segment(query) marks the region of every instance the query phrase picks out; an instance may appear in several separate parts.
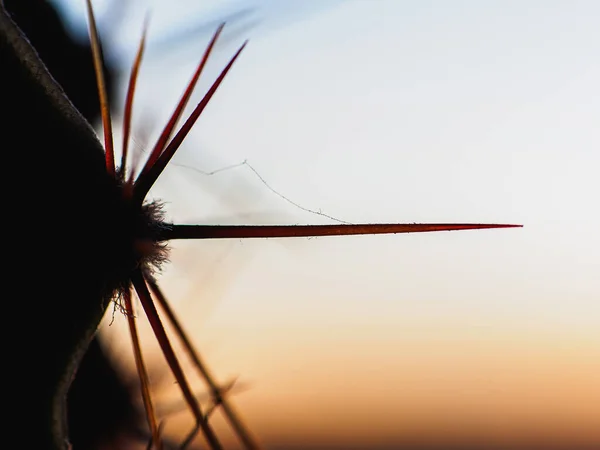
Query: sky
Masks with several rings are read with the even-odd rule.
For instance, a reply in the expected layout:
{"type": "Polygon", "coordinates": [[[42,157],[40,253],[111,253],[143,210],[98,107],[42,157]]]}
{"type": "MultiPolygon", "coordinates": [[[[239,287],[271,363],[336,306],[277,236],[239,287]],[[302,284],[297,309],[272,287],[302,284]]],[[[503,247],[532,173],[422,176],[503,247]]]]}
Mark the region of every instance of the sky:
{"type": "MultiPolygon", "coordinates": [[[[207,363],[223,382],[239,376],[232,399],[260,441],[270,448],[426,448],[454,444],[472,448],[600,448],[600,209],[597,205],[600,159],[600,28],[600,3],[592,1],[440,1],[362,0],[339,2],[262,1],[212,2],[131,0],[119,13],[119,23],[109,20],[112,2],[95,2],[111,63],[122,69],[122,98],[145,11],[151,9],[148,50],[141,71],[134,113],[134,140],[143,147],[147,128],[152,139],[172,111],[220,18],[252,8],[228,24],[194,96],[196,103],[246,37],[250,42],[151,195],[165,201],[168,218],[181,223],[331,223],[330,219],[301,209],[291,203],[350,222],[492,222],[524,224],[522,229],[332,238],[177,243],[159,280],[207,363]],[[196,25],[199,31],[179,40],[167,38],[196,25]],[[245,162],[249,163],[209,176],[199,173],[245,162]]],[[[134,370],[124,317],[101,330],[107,345],[134,370]]],[[[73,31],[85,33],[82,2],[63,0],[73,31]]],[[[143,342],[158,372],[167,371],[147,327],[143,342]]],[[[167,431],[176,435],[192,421],[183,413],[169,419],[167,431]]],[[[177,401],[177,387],[165,381],[157,401],[177,401]]]]}

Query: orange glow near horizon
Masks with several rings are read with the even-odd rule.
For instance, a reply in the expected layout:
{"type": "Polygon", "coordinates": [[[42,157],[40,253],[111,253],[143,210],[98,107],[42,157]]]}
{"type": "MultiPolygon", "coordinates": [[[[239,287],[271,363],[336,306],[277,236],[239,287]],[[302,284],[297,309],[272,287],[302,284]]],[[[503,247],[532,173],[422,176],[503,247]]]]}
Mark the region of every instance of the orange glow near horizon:
{"type": "MultiPolygon", "coordinates": [[[[226,337],[229,331],[220,324],[210,324],[203,330],[204,356],[217,374],[240,375],[241,391],[233,394],[234,403],[253,431],[268,448],[284,448],[300,444],[306,448],[349,446],[353,448],[396,448],[400,444],[423,445],[505,445],[509,448],[586,448],[600,444],[600,387],[596,377],[600,371],[600,347],[597,336],[530,335],[525,330],[497,333],[458,327],[400,328],[392,326],[361,327],[333,330],[320,326],[304,328],[298,325],[257,330],[237,328],[235,342],[226,337]]],[[[167,429],[171,436],[181,436],[189,427],[191,419],[184,413],[170,419],[167,429]]],[[[228,445],[236,444],[220,418],[215,416],[214,423],[228,445]]],[[[171,387],[162,398],[171,401],[179,399],[176,387],[171,387]]]]}

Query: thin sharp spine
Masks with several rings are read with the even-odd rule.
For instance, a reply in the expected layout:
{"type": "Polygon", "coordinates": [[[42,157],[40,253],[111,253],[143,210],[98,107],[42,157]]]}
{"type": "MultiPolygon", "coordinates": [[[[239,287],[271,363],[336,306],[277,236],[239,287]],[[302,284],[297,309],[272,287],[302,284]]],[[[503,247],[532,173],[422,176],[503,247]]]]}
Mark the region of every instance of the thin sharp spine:
{"type": "Polygon", "coordinates": [[[102,118],[105,147],[105,155],[107,172],[112,176],[115,176],[116,169],[115,165],[112,126],[109,106],[103,71],[102,58],[100,46],[100,42],[93,11],[91,0],[86,0],[89,25],[89,30],[93,55],[94,65],[98,89],[102,118]]]}
{"type": "Polygon", "coordinates": [[[434,223],[430,224],[345,224],[323,225],[172,225],[161,232],[160,240],[184,239],[270,238],[333,236],[380,234],[414,233],[448,231],[505,228],[511,228],[522,227],[522,225],[502,224],[461,224],[434,223]]]}
{"type": "Polygon", "coordinates": [[[145,44],[149,18],[150,17],[146,16],[144,23],[141,39],[134,63],[131,71],[124,110],[123,127],[123,143],[120,168],[120,173],[123,180],[126,180],[126,165],[128,154],[128,148],[131,125],[131,118],[136,84],[143,54],[145,48],[145,44]]]}
{"type": "Polygon", "coordinates": [[[151,432],[152,441],[157,449],[162,449],[162,443],[160,437],[160,431],[157,423],[153,405],[151,400],[149,379],[143,358],[137,327],[134,315],[133,303],[131,299],[131,292],[128,288],[123,294],[124,305],[127,317],[133,347],[136,366],[141,385],[142,397],[146,414],[151,432]]]}
{"type": "Polygon", "coordinates": [[[141,204],[150,189],[167,165],[199,117],[206,107],[228,72],[249,41],[245,41],[235,54],[208,91],[199,103],[181,128],[173,138],[167,147],[161,154],[155,164],[146,173],[142,173],[135,183],[134,190],[135,201],[141,204]]]}
{"type": "MultiPolygon", "coordinates": [[[[256,450],[260,448],[242,421],[238,416],[233,407],[226,399],[222,389],[217,383],[195,349],[168,302],[158,285],[153,280],[147,280],[150,289],[154,297],[166,315],[168,320],[171,324],[201,376],[205,381],[211,392],[215,405],[221,405],[224,414],[232,427],[247,450],[256,450]]],[[[211,414],[207,411],[204,416],[208,417],[211,414]]]]}
{"type": "Polygon", "coordinates": [[[218,28],[206,49],[204,54],[193,76],[179,102],[169,121],[163,130],[142,170],[141,175],[147,172],[155,163],[165,148],[182,113],[185,108],[201,74],[211,53],[213,48],[223,29],[225,24],[223,22],[218,28]]]}

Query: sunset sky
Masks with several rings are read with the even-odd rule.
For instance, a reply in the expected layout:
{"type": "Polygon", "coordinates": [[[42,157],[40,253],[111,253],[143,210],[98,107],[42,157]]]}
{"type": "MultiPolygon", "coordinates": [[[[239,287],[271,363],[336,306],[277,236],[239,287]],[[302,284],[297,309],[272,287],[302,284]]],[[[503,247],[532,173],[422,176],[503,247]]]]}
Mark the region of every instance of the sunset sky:
{"type": "MultiPolygon", "coordinates": [[[[183,223],[331,223],[329,219],[303,211],[268,188],[298,204],[350,222],[492,222],[525,224],[519,229],[366,237],[177,243],[160,282],[209,365],[223,382],[238,376],[239,390],[231,397],[259,440],[269,449],[302,448],[428,448],[433,445],[465,444],[465,448],[600,449],[600,176],[600,2],[590,1],[322,1],[256,1],[217,2],[131,0],[119,13],[121,21],[110,26],[110,1],[95,1],[107,51],[126,83],[146,10],[152,11],[147,54],[142,66],[134,115],[137,146],[144,145],[144,130],[151,126],[152,140],[172,110],[220,19],[243,8],[256,7],[228,25],[194,97],[197,102],[245,38],[251,41],[152,194],[165,201],[169,218],[183,223]],[[204,23],[210,25],[167,48],[161,43],[178,30],[204,23]],[[196,170],[210,171],[246,161],[268,182],[266,187],[247,165],[206,177],[196,170]]],[[[102,329],[106,341],[130,369],[134,368],[124,318],[117,313],[115,323],[102,329]]],[[[72,31],[86,37],[82,0],[64,0],[72,31]]],[[[157,372],[166,371],[149,331],[144,328],[145,344],[157,372]]],[[[156,403],[178,401],[178,388],[167,379],[156,403]]],[[[172,434],[185,429],[191,421],[184,413],[173,416],[167,427],[172,434]]]]}

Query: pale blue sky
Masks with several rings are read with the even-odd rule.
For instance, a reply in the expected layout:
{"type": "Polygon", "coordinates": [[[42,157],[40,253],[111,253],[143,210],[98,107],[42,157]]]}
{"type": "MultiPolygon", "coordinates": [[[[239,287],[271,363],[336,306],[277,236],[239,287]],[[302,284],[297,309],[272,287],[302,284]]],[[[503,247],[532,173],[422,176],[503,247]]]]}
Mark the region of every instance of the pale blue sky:
{"type": "MultiPolygon", "coordinates": [[[[247,159],[275,189],[300,204],[352,222],[504,222],[525,224],[524,229],[240,243],[198,243],[179,246],[164,280],[191,327],[202,324],[197,336],[221,370],[250,377],[257,387],[277,376],[258,364],[273,345],[272,359],[291,353],[281,342],[300,342],[308,329],[331,352],[344,343],[345,330],[361,330],[364,341],[397,349],[397,357],[410,364],[405,345],[390,345],[438,334],[441,342],[516,339],[543,352],[560,342],[585,342],[588,359],[600,359],[600,210],[597,198],[600,191],[600,3],[593,1],[365,1],[327,2],[228,2],[223,8],[224,15],[251,4],[263,7],[252,14],[264,21],[229,36],[218,48],[199,90],[205,89],[245,37],[251,41],[182,148],[177,162],[208,171],[247,159]]],[[[231,221],[317,223],[324,219],[302,212],[268,191],[246,167],[207,178],[181,167],[171,167],[154,193],[167,201],[170,214],[183,222],[231,221]]],[[[148,56],[141,69],[138,103],[134,112],[159,125],[168,117],[213,31],[192,38],[170,53],[153,51],[151,43],[182,23],[200,22],[190,1],[153,2],[148,56]]],[[[146,2],[130,2],[131,22],[122,33],[115,54],[127,72],[135,48],[146,2]]],[[[219,19],[220,10],[210,8],[217,2],[205,2],[208,21],[219,19]]],[[[589,395],[600,399],[598,388],[589,395]]],[[[316,363],[306,356],[305,366],[316,363]]]]}

